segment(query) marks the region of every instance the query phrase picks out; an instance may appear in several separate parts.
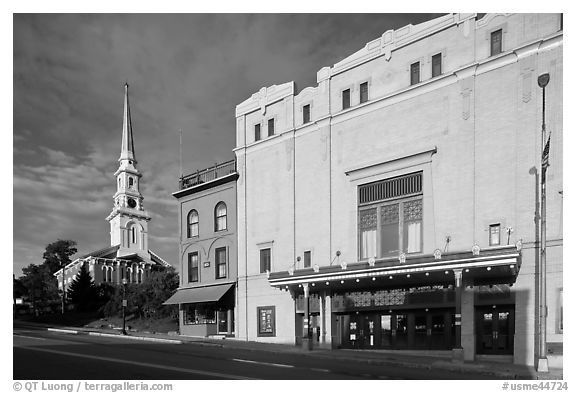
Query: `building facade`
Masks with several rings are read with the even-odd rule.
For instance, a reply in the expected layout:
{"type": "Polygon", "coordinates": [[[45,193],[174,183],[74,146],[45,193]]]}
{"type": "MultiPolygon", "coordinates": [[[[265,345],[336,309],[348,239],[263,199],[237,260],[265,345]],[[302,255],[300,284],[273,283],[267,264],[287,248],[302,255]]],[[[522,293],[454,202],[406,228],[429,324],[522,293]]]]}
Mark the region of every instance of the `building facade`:
{"type": "Polygon", "coordinates": [[[335,348],[451,349],[458,358],[469,360],[488,355],[503,356],[519,364],[535,364],[539,342],[538,309],[539,252],[539,184],[544,137],[542,131],[543,93],[536,79],[547,72],[551,79],[546,88],[545,117],[550,140],[547,180],[547,300],[546,339],[549,349],[561,353],[563,328],[562,315],[562,46],[562,16],[555,14],[450,14],[415,26],[411,25],[384,34],[340,62],[317,72],[317,85],[297,92],[293,82],[263,88],[236,107],[238,190],[238,338],[295,344],[303,340],[335,348]]]}
{"type": "Polygon", "coordinates": [[[63,285],[67,288],[79,272],[82,265],[86,265],[95,284],[105,283],[122,284],[124,279],[128,283],[141,283],[146,279],[152,270],[165,268],[171,265],[149,249],[148,240],[148,224],[151,218],[143,204],[144,197],[140,191],[140,187],[142,175],[138,169],[135,154],[128,91],[128,83],[125,87],[122,137],[119,167],[115,173],[117,191],[113,196],[114,205],[111,212],[106,219],[110,224],[110,246],[89,253],[78,258],[66,266],[64,270],[64,282],[62,278],[62,268],[54,274],[57,278],[60,290],[63,285]]]}
{"type": "Polygon", "coordinates": [[[180,334],[190,336],[235,336],[235,306],[237,295],[237,261],[236,182],[238,178],[234,161],[230,161],[181,178],[179,190],[172,195],[178,199],[180,235],[179,239],[180,273],[180,285],[177,292],[164,304],[179,304],[179,316],[180,334]]]}

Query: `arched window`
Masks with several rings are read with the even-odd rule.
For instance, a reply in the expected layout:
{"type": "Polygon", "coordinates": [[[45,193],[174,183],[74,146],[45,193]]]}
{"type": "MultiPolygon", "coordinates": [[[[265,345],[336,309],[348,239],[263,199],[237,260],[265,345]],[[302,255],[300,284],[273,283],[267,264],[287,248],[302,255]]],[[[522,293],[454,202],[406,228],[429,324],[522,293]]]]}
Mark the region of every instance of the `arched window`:
{"type": "Polygon", "coordinates": [[[135,226],[132,226],[131,229],[131,240],[132,244],[136,244],[136,235],[135,226]]]}
{"type": "Polygon", "coordinates": [[[219,231],[228,229],[227,228],[227,210],[225,202],[221,202],[216,205],[215,212],[215,231],[219,231]]]}
{"type": "Polygon", "coordinates": [[[129,188],[132,188],[134,184],[134,179],[131,177],[129,177],[129,188]]]}
{"type": "Polygon", "coordinates": [[[191,210],[188,215],[187,224],[188,222],[187,237],[189,238],[193,237],[197,237],[199,234],[199,219],[198,212],[195,210],[191,210]]]}

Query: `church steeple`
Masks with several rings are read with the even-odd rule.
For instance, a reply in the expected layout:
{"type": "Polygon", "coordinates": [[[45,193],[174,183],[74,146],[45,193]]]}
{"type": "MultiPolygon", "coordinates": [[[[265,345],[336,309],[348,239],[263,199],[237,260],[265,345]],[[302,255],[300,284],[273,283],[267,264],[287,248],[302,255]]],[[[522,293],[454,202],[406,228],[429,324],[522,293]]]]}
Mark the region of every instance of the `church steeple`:
{"type": "Polygon", "coordinates": [[[136,163],[134,147],[133,142],[133,136],[131,119],[129,101],[129,97],[128,90],[129,86],[128,83],[125,83],[124,109],[123,122],[122,142],[121,153],[119,161],[124,160],[132,160],[136,163]]]}
{"type": "Polygon", "coordinates": [[[114,203],[113,209],[107,219],[110,223],[111,246],[121,245],[117,256],[135,253],[140,253],[148,251],[147,225],[150,217],[143,205],[143,197],[140,191],[140,183],[142,175],[136,167],[133,136],[128,93],[128,83],[125,84],[123,123],[122,131],[121,152],[119,160],[119,167],[115,173],[117,190],[113,197],[114,203]]]}

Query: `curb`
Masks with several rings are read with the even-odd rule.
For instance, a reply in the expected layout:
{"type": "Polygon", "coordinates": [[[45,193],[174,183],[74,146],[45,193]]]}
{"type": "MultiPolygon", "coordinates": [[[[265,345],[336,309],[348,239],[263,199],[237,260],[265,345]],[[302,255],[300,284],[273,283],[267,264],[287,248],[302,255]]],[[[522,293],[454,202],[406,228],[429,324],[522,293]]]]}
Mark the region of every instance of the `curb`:
{"type": "Polygon", "coordinates": [[[124,339],[144,341],[158,342],[162,343],[175,344],[183,344],[182,340],[176,340],[156,338],[149,337],[137,336],[124,335],[104,333],[94,332],[88,332],[87,334],[91,336],[95,336],[108,337],[124,339]]]}

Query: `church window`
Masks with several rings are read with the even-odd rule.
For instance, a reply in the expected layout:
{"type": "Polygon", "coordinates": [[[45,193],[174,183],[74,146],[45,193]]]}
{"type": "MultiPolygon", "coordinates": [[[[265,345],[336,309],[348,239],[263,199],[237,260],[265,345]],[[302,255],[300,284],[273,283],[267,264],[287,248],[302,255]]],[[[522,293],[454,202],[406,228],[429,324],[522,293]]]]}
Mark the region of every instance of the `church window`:
{"type": "Polygon", "coordinates": [[[122,186],[122,179],[120,178],[118,178],[118,187],[121,188],[122,186]]]}
{"type": "Polygon", "coordinates": [[[223,202],[219,202],[221,203],[218,203],[215,209],[215,231],[219,231],[226,230],[227,228],[227,211],[226,204],[223,202]]]}
{"type": "Polygon", "coordinates": [[[131,177],[129,177],[129,187],[132,188],[134,184],[134,179],[131,177]]]}
{"type": "Polygon", "coordinates": [[[195,210],[191,210],[188,215],[188,219],[187,238],[196,237],[199,235],[199,219],[198,212],[195,210]]]}
{"type": "Polygon", "coordinates": [[[135,226],[133,226],[130,228],[130,232],[131,242],[132,244],[136,244],[137,242],[135,226]]]}

